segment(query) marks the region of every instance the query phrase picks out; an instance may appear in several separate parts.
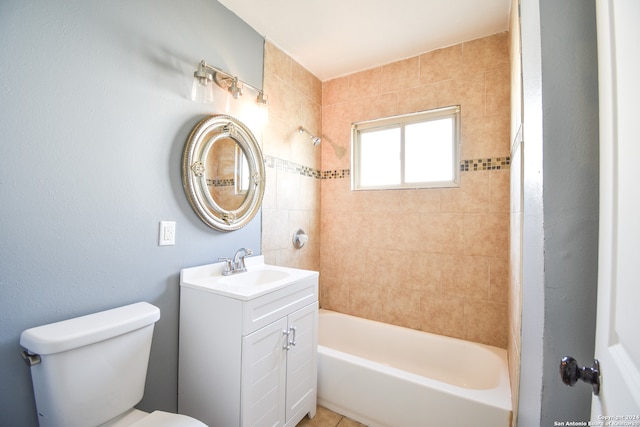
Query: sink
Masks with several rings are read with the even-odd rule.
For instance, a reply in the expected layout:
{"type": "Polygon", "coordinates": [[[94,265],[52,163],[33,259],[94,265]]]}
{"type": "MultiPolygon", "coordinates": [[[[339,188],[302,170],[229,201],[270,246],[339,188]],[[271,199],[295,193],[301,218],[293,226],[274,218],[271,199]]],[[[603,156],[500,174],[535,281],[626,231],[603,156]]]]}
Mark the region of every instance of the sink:
{"type": "Polygon", "coordinates": [[[221,283],[225,283],[230,285],[247,286],[256,286],[263,285],[284,279],[290,275],[290,273],[285,271],[271,269],[264,267],[266,268],[240,273],[235,273],[229,276],[225,276],[219,280],[221,283]]]}
{"type": "Polygon", "coordinates": [[[264,256],[246,257],[245,261],[247,272],[241,272],[226,276],[222,274],[225,268],[224,262],[183,269],[181,271],[181,285],[223,295],[242,300],[248,300],[299,282],[310,277],[318,276],[318,272],[266,264],[264,262],[264,256]]]}

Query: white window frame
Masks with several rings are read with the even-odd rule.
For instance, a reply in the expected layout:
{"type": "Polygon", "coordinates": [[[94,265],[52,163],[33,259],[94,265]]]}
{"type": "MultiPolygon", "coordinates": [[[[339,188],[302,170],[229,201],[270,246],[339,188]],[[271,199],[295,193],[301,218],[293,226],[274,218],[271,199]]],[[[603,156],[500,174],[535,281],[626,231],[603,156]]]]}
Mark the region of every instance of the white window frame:
{"type": "Polygon", "coordinates": [[[440,188],[459,187],[460,177],[460,120],[461,110],[459,105],[384,118],[353,123],[351,131],[351,190],[375,190],[429,188],[440,188]],[[452,163],[453,179],[446,181],[413,182],[409,183],[404,182],[405,172],[405,152],[404,129],[406,125],[420,123],[445,118],[448,117],[453,118],[453,126],[452,163]],[[401,149],[400,158],[401,184],[364,186],[360,182],[361,159],[360,140],[361,132],[365,131],[390,129],[391,128],[401,128],[401,149]]]}

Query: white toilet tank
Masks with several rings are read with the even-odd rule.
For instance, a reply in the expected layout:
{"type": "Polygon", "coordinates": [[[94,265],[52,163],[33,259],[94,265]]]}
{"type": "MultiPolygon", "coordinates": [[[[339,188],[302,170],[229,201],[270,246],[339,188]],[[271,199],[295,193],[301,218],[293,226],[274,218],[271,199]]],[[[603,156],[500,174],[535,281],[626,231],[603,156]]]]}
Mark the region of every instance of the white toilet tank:
{"type": "Polygon", "coordinates": [[[68,320],[29,329],[22,333],[20,343],[36,362],[30,367],[40,427],[83,427],[100,425],[120,415],[134,407],[143,397],[154,324],[160,317],[160,309],[150,304],[142,302],[68,320]]]}

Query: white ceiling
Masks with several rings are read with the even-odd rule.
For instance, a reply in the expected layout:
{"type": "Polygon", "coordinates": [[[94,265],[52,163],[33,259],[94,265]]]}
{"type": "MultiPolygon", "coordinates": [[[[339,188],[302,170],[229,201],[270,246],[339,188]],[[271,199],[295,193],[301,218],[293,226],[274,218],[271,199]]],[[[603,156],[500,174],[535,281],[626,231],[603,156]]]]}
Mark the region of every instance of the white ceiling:
{"type": "Polygon", "coordinates": [[[510,6],[511,0],[218,0],[262,35],[288,54],[322,81],[414,56],[432,50],[508,30],[510,6]]]}

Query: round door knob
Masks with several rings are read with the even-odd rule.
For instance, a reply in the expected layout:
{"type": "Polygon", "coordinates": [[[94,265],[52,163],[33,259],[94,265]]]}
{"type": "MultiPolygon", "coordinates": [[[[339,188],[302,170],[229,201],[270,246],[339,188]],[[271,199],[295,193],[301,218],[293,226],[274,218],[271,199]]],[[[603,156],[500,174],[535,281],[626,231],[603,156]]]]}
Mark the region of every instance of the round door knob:
{"type": "Polygon", "coordinates": [[[563,383],[564,383],[572,387],[579,379],[592,385],[594,395],[599,395],[600,379],[600,372],[599,361],[596,359],[591,367],[580,367],[575,359],[566,355],[561,361],[559,370],[563,383]]]}

